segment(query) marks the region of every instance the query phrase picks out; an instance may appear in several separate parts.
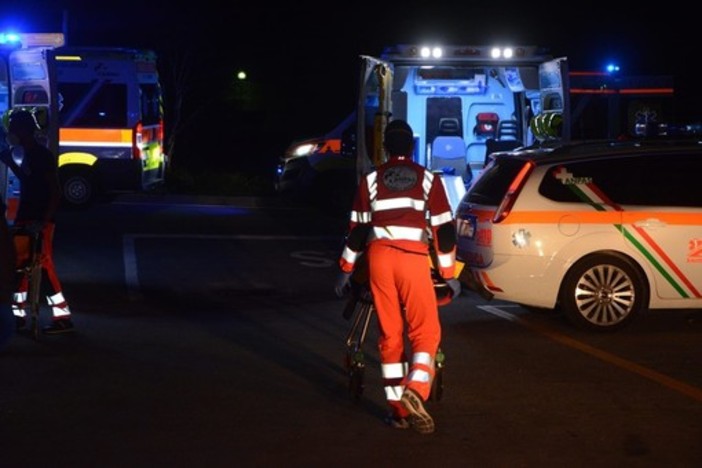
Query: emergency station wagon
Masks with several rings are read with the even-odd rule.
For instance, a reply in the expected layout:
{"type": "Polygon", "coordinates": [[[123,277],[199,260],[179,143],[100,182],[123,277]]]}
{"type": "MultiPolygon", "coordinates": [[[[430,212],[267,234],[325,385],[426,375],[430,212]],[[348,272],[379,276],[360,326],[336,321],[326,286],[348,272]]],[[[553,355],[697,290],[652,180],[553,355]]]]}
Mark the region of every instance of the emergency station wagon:
{"type": "Polygon", "coordinates": [[[566,145],[533,147],[495,154],[481,175],[463,197],[457,210],[458,258],[467,264],[462,277],[463,283],[485,296],[535,308],[558,309],[576,326],[592,331],[611,331],[619,329],[647,309],[702,309],[702,185],[699,179],[702,172],[702,144],[697,141],[642,140],[580,143],[566,145]]]}

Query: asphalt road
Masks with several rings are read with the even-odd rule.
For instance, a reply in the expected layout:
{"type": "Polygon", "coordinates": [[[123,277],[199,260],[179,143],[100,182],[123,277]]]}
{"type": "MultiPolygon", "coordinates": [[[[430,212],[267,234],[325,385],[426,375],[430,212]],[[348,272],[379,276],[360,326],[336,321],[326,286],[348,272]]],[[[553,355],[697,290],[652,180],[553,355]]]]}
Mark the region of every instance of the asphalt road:
{"type": "Polygon", "coordinates": [[[702,311],[653,313],[615,335],[592,335],[572,329],[558,314],[533,313],[511,304],[484,301],[468,292],[441,310],[443,329],[442,348],[447,355],[442,399],[427,403],[437,422],[437,433],[427,436],[387,427],[382,421],[385,411],[372,329],[365,343],[368,362],[363,396],[357,403],[350,397],[344,363],[346,335],[351,324],[342,317],[344,302],[333,295],[336,259],[345,221],[276,200],[204,200],[122,197],[86,210],[62,212],[56,237],[56,263],[78,327],[73,335],[42,337],[15,336],[0,356],[0,468],[67,467],[469,466],[482,467],[702,467],[702,311]]]}

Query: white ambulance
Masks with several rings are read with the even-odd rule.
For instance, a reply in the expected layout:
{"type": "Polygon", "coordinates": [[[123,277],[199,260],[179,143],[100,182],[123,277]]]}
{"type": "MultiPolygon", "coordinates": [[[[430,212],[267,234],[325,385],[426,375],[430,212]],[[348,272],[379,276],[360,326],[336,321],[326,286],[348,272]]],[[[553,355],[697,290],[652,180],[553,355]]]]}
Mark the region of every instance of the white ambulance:
{"type": "Polygon", "coordinates": [[[59,131],[58,164],[64,200],[73,205],[86,205],[97,193],[146,190],[164,183],[167,159],[164,149],[164,127],[162,97],[156,55],[153,51],[121,48],[63,46],[48,51],[49,64],[55,76],[56,102],[59,131]]]}
{"type": "MultiPolygon", "coordinates": [[[[26,34],[0,34],[0,116],[13,108],[23,108],[35,112],[42,127],[41,135],[46,145],[57,155],[63,199],[68,205],[81,206],[89,204],[98,193],[147,190],[164,183],[168,159],[164,149],[164,125],[162,96],[156,57],[154,51],[112,47],[77,47],[64,45],[64,36],[60,33],[30,33],[26,34]]],[[[19,181],[2,166],[0,173],[0,184],[9,208],[7,216],[11,221],[19,196],[19,181]]]]}
{"type": "MultiPolygon", "coordinates": [[[[60,33],[36,33],[30,34],[0,33],[0,116],[3,116],[3,125],[10,109],[20,108],[32,111],[42,127],[38,137],[56,154],[58,146],[58,125],[55,120],[56,114],[54,110],[55,96],[52,86],[51,72],[46,59],[46,51],[64,45],[64,36],[60,33]]],[[[0,192],[7,206],[6,218],[10,221],[14,220],[20,192],[19,180],[4,165],[0,163],[0,192]]],[[[4,136],[0,141],[0,149],[4,149],[4,136]]],[[[12,154],[17,158],[21,158],[21,154],[12,154]]]]}
{"type": "Polygon", "coordinates": [[[534,142],[532,122],[534,117],[545,126],[536,130],[553,132],[553,138],[569,140],[570,118],[567,58],[554,58],[546,51],[536,46],[515,46],[455,45],[445,46],[397,45],[385,49],[380,57],[361,56],[361,73],[359,99],[357,109],[357,170],[360,175],[387,158],[380,142],[385,125],[392,119],[405,119],[415,132],[415,161],[434,171],[442,173],[454,208],[469,185],[481,172],[491,153],[529,145],[534,142]]]}

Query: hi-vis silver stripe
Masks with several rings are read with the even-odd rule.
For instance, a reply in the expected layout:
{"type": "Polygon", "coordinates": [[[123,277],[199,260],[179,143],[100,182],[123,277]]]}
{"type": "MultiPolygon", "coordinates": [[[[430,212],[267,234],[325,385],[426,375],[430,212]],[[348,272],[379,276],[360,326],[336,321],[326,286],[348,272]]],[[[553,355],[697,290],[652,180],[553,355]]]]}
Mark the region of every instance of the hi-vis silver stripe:
{"type": "Polygon", "coordinates": [[[439,265],[442,267],[446,268],[450,267],[455,264],[454,263],[454,259],[453,255],[451,253],[447,254],[442,254],[437,256],[439,261],[439,265]]]}
{"type": "Polygon", "coordinates": [[[386,401],[400,401],[402,394],[404,390],[404,386],[400,385],[395,386],[385,386],[384,388],[386,396],[386,401]]]}
{"type": "Polygon", "coordinates": [[[425,170],[424,175],[423,186],[423,190],[424,198],[427,199],[433,182],[434,174],[429,171],[425,170]]]}
{"type": "Polygon", "coordinates": [[[377,196],[377,172],[373,171],[367,175],[367,182],[369,193],[370,200],[374,200],[377,196]]]}
{"type": "Polygon", "coordinates": [[[401,226],[379,226],[374,227],[369,237],[369,241],[379,239],[402,240],[410,240],[414,241],[427,242],[427,234],[425,229],[401,226]]]}
{"type": "Polygon", "coordinates": [[[412,364],[418,364],[425,365],[429,367],[433,366],[433,360],[430,354],[426,352],[418,352],[413,354],[412,359],[412,364]]]}
{"type": "Polygon", "coordinates": [[[375,200],[371,202],[372,211],[377,212],[388,210],[406,208],[410,208],[419,211],[424,211],[426,204],[425,200],[419,200],[408,197],[400,197],[381,200],[375,200]]]}
{"type": "Polygon", "coordinates": [[[406,375],[407,367],[407,363],[392,363],[388,364],[381,364],[381,373],[383,378],[388,379],[393,379],[402,378],[406,375]]]}
{"type": "Polygon", "coordinates": [[[347,247],[345,247],[342,253],[342,257],[345,261],[349,263],[354,264],[360,255],[360,252],[356,252],[347,247]]]}
{"type": "Polygon", "coordinates": [[[409,376],[409,380],[415,382],[428,383],[430,380],[430,375],[427,371],[418,369],[412,371],[409,376]]]}
{"type": "Polygon", "coordinates": [[[440,214],[430,217],[430,224],[433,226],[438,226],[448,222],[452,221],[453,217],[452,213],[449,211],[447,211],[440,214]]]}
{"type": "Polygon", "coordinates": [[[371,212],[367,212],[351,211],[350,219],[354,222],[363,224],[367,224],[371,222],[372,216],[371,212]]]}

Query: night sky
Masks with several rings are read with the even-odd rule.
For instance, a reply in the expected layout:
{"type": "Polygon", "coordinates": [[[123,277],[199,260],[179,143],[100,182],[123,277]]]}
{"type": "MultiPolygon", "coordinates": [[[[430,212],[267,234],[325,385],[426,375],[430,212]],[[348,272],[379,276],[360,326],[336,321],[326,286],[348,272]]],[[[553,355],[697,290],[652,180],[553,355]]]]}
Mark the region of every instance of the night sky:
{"type": "MultiPolygon", "coordinates": [[[[275,159],[292,140],[324,133],[345,117],[355,106],[359,54],[379,55],[384,45],[400,43],[510,44],[547,46],[554,56],[568,56],[571,70],[600,70],[611,60],[621,65],[622,73],[672,75],[676,85],[679,119],[701,121],[702,92],[697,87],[696,73],[699,42],[695,15],[682,11],[682,5],[655,3],[645,7],[641,2],[549,2],[471,1],[460,7],[460,1],[390,2],[332,2],[329,11],[320,8],[317,2],[289,2],[289,6],[273,6],[268,2],[230,2],[224,9],[221,2],[197,1],[183,7],[172,1],[77,1],[3,0],[0,4],[0,29],[12,28],[29,32],[66,31],[69,44],[147,47],[156,50],[163,61],[162,76],[167,88],[178,63],[189,63],[191,72],[188,84],[193,89],[194,101],[216,100],[238,69],[246,69],[263,102],[257,112],[223,118],[250,137],[242,152],[256,151],[265,160],[275,159]],[[258,146],[250,140],[254,137],[266,142],[258,146]]],[[[219,120],[210,109],[207,115],[219,120]]]]}

